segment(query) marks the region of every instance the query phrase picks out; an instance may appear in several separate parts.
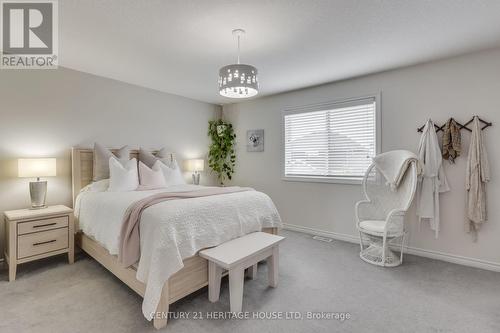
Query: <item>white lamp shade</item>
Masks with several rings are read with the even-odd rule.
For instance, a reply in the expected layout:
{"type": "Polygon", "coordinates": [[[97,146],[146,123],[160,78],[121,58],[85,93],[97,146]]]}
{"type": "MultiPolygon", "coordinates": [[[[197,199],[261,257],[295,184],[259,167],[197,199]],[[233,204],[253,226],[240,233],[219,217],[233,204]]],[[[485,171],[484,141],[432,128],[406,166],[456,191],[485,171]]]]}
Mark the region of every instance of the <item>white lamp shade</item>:
{"type": "Polygon", "coordinates": [[[186,160],[185,165],[187,171],[203,171],[204,169],[204,160],[202,159],[193,159],[189,160],[186,160]]]}
{"type": "Polygon", "coordinates": [[[56,158],[36,158],[32,159],[18,159],[18,177],[26,177],[30,178],[43,177],[49,177],[56,176],[56,158]]]}

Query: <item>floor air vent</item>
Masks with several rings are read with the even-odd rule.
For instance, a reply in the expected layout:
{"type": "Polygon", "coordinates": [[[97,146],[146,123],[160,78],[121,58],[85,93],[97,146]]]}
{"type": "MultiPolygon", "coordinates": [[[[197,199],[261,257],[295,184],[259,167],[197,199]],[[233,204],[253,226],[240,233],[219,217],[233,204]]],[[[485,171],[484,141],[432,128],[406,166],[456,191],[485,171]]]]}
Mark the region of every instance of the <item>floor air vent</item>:
{"type": "Polygon", "coordinates": [[[332,242],[332,239],[330,238],[319,236],[315,236],[311,237],[315,240],[316,240],[324,242],[328,242],[328,243],[332,242]]]}

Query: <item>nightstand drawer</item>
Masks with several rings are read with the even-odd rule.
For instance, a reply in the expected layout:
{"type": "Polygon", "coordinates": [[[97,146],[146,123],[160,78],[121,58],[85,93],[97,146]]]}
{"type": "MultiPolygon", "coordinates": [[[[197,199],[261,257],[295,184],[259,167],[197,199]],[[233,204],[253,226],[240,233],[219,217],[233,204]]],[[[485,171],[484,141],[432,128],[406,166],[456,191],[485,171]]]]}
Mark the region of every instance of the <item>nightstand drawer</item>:
{"type": "Polygon", "coordinates": [[[68,226],[68,216],[64,216],[60,217],[52,218],[26,222],[18,223],[17,228],[18,226],[18,235],[55,229],[68,226]]]}
{"type": "Polygon", "coordinates": [[[18,236],[18,254],[17,259],[20,259],[62,249],[68,248],[68,228],[61,228],[47,231],[39,232],[18,236]]]}

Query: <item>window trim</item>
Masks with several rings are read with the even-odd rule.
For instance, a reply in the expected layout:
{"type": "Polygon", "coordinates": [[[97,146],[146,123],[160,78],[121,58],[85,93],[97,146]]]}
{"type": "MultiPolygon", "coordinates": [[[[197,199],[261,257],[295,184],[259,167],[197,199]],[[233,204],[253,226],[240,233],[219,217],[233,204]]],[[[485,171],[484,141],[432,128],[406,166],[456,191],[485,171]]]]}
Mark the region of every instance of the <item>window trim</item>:
{"type": "Polygon", "coordinates": [[[375,153],[380,155],[382,143],[381,136],[382,129],[381,96],[381,92],[372,94],[369,94],[361,96],[349,98],[337,99],[323,103],[319,103],[293,107],[287,107],[282,111],[281,120],[282,137],[281,152],[281,180],[286,181],[316,183],[350,184],[355,185],[361,185],[363,177],[344,177],[338,176],[334,177],[322,176],[285,176],[285,115],[309,112],[319,111],[345,104],[367,99],[375,99],[375,135],[376,139],[375,146],[375,153]]]}

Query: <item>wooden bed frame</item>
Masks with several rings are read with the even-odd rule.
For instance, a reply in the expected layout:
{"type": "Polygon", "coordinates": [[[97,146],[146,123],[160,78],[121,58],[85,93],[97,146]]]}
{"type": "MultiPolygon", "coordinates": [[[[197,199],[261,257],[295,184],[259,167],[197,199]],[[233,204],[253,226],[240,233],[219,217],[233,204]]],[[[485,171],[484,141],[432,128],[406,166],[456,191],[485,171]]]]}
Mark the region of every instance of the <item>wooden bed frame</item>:
{"type": "MultiPolygon", "coordinates": [[[[169,278],[169,280],[164,284],[160,301],[153,319],[153,324],[156,329],[164,328],[167,324],[169,305],[186,296],[208,285],[208,264],[207,260],[197,255],[183,260],[184,267],[169,278]]],[[[75,217],[76,244],[85,252],[92,257],[117,277],[138,294],[143,297],[145,292],[145,284],[136,279],[136,269],[133,267],[124,268],[118,261],[117,256],[111,254],[102,246],[92,238],[79,231],[77,219],[75,217]]],[[[92,182],[93,172],[93,149],[72,148],[72,178],[73,204],[81,189],[92,182]]],[[[277,234],[277,228],[266,228],[262,230],[273,234],[277,234]]],[[[138,158],[138,150],[132,150],[130,154],[131,158],[138,158]]],[[[171,159],[176,158],[171,153],[171,159]]]]}

